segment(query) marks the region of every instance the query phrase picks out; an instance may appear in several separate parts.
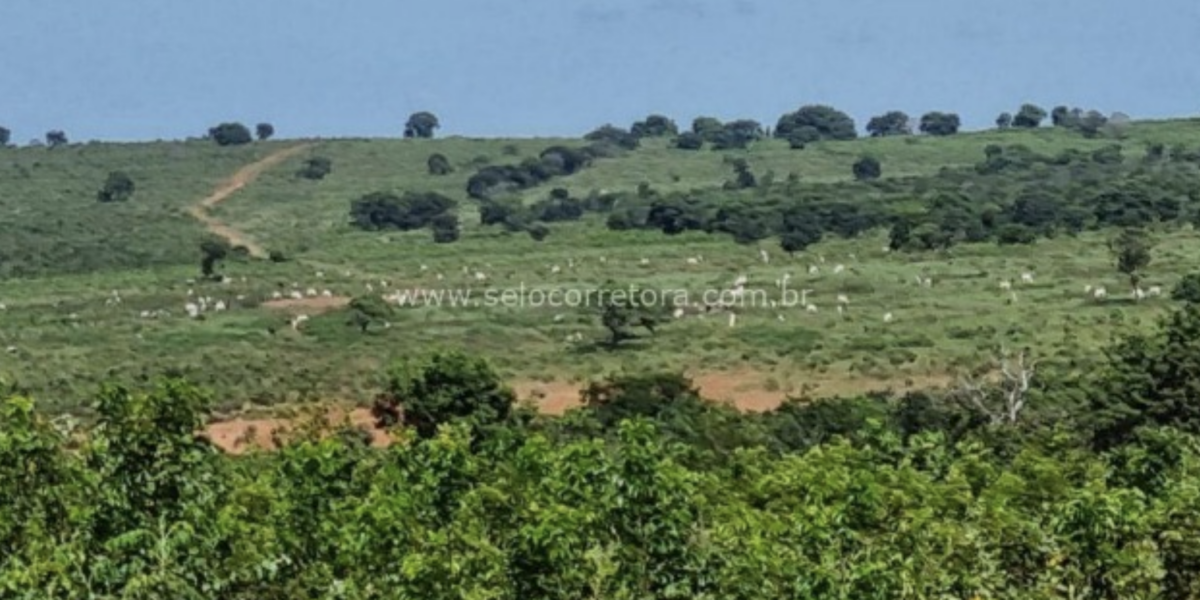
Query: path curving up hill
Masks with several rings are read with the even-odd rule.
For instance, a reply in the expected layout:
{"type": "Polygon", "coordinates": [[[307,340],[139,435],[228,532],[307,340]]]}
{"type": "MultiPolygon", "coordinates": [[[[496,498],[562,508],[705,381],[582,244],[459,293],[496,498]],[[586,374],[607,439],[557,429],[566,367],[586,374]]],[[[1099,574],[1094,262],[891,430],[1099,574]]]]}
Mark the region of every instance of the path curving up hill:
{"type": "Polygon", "coordinates": [[[313,144],[304,143],[277,151],[255,162],[241,168],[228,179],[220,184],[211,194],[188,208],[188,213],[194,218],[203,223],[210,232],[227,240],[233,246],[245,246],[252,257],[264,258],[268,255],[265,250],[244,233],[232,226],[222,222],[211,215],[209,211],[232,196],[236,192],[252,182],[265,171],[294,156],[309,149],[313,144]]]}

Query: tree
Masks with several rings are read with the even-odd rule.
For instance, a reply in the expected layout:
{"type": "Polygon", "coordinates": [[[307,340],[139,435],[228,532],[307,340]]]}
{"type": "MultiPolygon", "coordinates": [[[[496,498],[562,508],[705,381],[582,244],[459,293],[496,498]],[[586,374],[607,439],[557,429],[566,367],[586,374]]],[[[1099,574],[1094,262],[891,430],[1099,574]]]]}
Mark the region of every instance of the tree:
{"type": "Polygon", "coordinates": [[[1145,231],[1137,228],[1127,228],[1109,242],[1109,249],[1112,254],[1118,271],[1126,275],[1129,279],[1131,287],[1136,293],[1138,289],[1142,271],[1151,263],[1152,256],[1153,242],[1145,231]]]}
{"type": "Polygon", "coordinates": [[[909,135],[912,133],[909,123],[910,119],[908,115],[901,111],[890,111],[885,114],[873,117],[867,124],[866,129],[871,137],[879,137],[909,135]]]}
{"type": "Polygon", "coordinates": [[[352,224],[362,229],[371,230],[394,229],[405,231],[420,229],[430,224],[432,219],[455,208],[457,204],[454,200],[440,194],[429,192],[422,193],[407,192],[401,197],[389,192],[375,192],[353,201],[351,205],[350,214],[352,224]]]}
{"type": "Polygon", "coordinates": [[[1200,273],[1190,273],[1181,278],[1172,291],[1172,298],[1177,301],[1193,304],[1200,304],[1200,273]]]}
{"type": "Polygon", "coordinates": [[[631,127],[630,132],[635,136],[640,138],[653,137],[662,137],[675,136],[679,133],[677,125],[673,120],[661,115],[650,115],[645,120],[634,123],[631,127]]]}
{"type": "Polygon", "coordinates": [[[366,333],[370,325],[375,322],[386,323],[393,313],[391,306],[378,295],[356,297],[350,302],[349,307],[351,314],[350,323],[360,328],[361,333],[366,333]]]}
{"type": "Polygon", "coordinates": [[[609,332],[608,347],[614,350],[624,341],[638,337],[630,331],[636,327],[643,327],[654,335],[657,325],[664,321],[661,307],[642,303],[642,291],[632,286],[618,289],[613,281],[608,281],[598,292],[598,301],[597,306],[601,323],[609,332]]]}
{"type": "Polygon", "coordinates": [[[403,405],[403,422],[414,427],[420,437],[426,439],[434,437],[440,425],[457,422],[467,423],[477,435],[508,419],[517,398],[485,360],[457,352],[436,352],[425,358],[402,362],[389,369],[386,395],[394,404],[403,405]]]}
{"type": "Polygon", "coordinates": [[[201,264],[202,275],[207,278],[214,278],[217,264],[228,256],[231,250],[228,242],[222,238],[214,238],[203,240],[200,246],[202,255],[201,264]]]}
{"type": "Polygon", "coordinates": [[[1003,130],[1011,128],[1013,124],[1013,116],[1007,112],[1003,112],[997,117],[995,122],[998,129],[1003,130]]]}
{"type": "Polygon", "coordinates": [[[0,126],[0,148],[8,146],[11,140],[11,131],[7,128],[0,126]]]}
{"type": "Polygon", "coordinates": [[[785,231],[780,237],[780,243],[781,249],[791,255],[797,252],[802,252],[812,245],[820,242],[823,236],[822,230],[815,221],[810,221],[805,224],[785,231]]]}
{"type": "Polygon", "coordinates": [[[405,126],[404,133],[404,138],[423,138],[428,139],[434,137],[434,131],[440,127],[440,123],[436,115],[430,112],[423,111],[414,113],[410,116],[405,126]]]}
{"type": "Polygon", "coordinates": [[[606,124],[584,135],[584,139],[590,141],[610,145],[627,150],[631,150],[636,149],[639,145],[639,138],[628,131],[610,124],[606,124]]]}
{"type": "Polygon", "coordinates": [[[674,146],[679,149],[684,150],[699,150],[703,147],[704,139],[701,135],[691,132],[683,132],[675,139],[674,146]]]}
{"type": "Polygon", "coordinates": [[[1075,126],[1070,109],[1066,106],[1060,105],[1055,107],[1051,110],[1050,115],[1052,126],[1069,128],[1075,126]]]}
{"type": "Polygon", "coordinates": [[[544,225],[539,223],[535,223],[526,227],[526,230],[531,239],[537,242],[541,242],[545,240],[550,233],[550,229],[544,225]]]}
{"type": "Polygon", "coordinates": [[[433,233],[433,239],[435,243],[451,243],[456,241],[460,238],[459,217],[454,213],[450,212],[446,212],[436,216],[431,219],[430,223],[433,233]]]}
{"type": "Polygon", "coordinates": [[[756,121],[747,119],[741,119],[724,124],[721,130],[712,135],[712,145],[714,150],[741,149],[746,148],[751,142],[763,139],[764,133],[761,124],[756,121]]]}
{"type": "Polygon", "coordinates": [[[921,117],[919,128],[922,133],[933,136],[947,136],[956,134],[960,127],[960,118],[956,113],[934,112],[927,113],[921,117]]]}
{"type": "Polygon", "coordinates": [[[737,158],[730,161],[734,170],[735,178],[725,183],[723,188],[730,190],[752,188],[757,185],[757,181],[746,160],[742,158],[737,158]]]}
{"type": "Polygon", "coordinates": [[[66,134],[60,130],[53,130],[45,133],[45,141],[47,145],[52,148],[68,144],[68,140],[66,134]]]}
{"type": "Polygon", "coordinates": [[[862,181],[877,179],[882,175],[882,170],[880,162],[875,158],[871,156],[864,156],[855,162],[852,169],[855,179],[862,181]]]}
{"type": "Polygon", "coordinates": [[[693,120],[691,128],[691,132],[700,137],[703,141],[710,142],[714,141],[715,137],[724,129],[723,123],[718,119],[711,117],[698,117],[693,120]]]}
{"type": "Polygon", "coordinates": [[[317,156],[307,159],[302,167],[297,173],[299,177],[311,180],[320,180],[326,177],[332,171],[332,160],[326,157],[317,156]]]}
{"type": "Polygon", "coordinates": [[[821,134],[815,127],[807,126],[801,126],[790,132],[786,138],[791,149],[804,149],[808,144],[817,142],[821,140],[821,134]]]}
{"type": "Polygon", "coordinates": [[[1002,379],[996,387],[986,385],[977,379],[964,378],[960,383],[958,396],[967,407],[985,417],[994,425],[1006,424],[1011,425],[1018,423],[1025,408],[1038,361],[1030,358],[1028,348],[1012,354],[1002,348],[995,365],[988,366],[999,369],[1002,379]]]}
{"type": "Polygon", "coordinates": [[[1045,110],[1035,105],[1027,103],[1021,106],[1018,112],[1012,119],[1012,126],[1020,128],[1038,128],[1047,115],[1045,110]]]}
{"type": "Polygon", "coordinates": [[[429,156],[427,163],[428,172],[432,175],[441,176],[450,174],[454,170],[449,161],[445,156],[439,153],[436,153],[429,156]]]}
{"type": "Polygon", "coordinates": [[[259,141],[265,141],[273,137],[275,130],[272,124],[263,122],[256,125],[256,136],[259,141]]]}
{"type": "Polygon", "coordinates": [[[854,121],[845,113],[826,105],[806,105],[794,112],[783,115],[779,120],[774,131],[774,137],[781,139],[789,139],[793,132],[802,127],[811,127],[817,130],[820,135],[821,139],[840,140],[855,139],[857,135],[854,121]]]}
{"type": "Polygon", "coordinates": [[[242,145],[251,143],[253,139],[250,131],[244,124],[233,122],[226,122],[213,127],[208,130],[208,136],[220,146],[242,145]]]}
{"type": "Polygon", "coordinates": [[[135,186],[134,182],[130,176],[124,172],[120,171],[114,171],[109,173],[104,185],[97,195],[98,202],[116,202],[128,200],[133,194],[135,190],[135,186]]]}

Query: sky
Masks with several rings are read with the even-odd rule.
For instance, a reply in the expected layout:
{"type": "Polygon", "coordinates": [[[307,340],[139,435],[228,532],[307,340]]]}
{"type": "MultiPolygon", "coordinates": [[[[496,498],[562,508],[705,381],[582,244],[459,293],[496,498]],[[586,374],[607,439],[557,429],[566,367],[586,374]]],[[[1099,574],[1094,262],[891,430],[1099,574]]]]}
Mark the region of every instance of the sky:
{"type": "Polygon", "coordinates": [[[426,109],[440,116],[440,136],[503,137],[577,136],[607,122],[624,126],[651,113],[666,114],[686,128],[694,117],[751,118],[772,126],[780,115],[806,104],[827,103],[851,114],[861,129],[870,117],[896,108],[916,117],[929,110],[957,111],[967,129],[989,127],[1000,112],[1013,111],[1024,102],[1123,112],[1139,119],[1200,114],[1200,2],[1185,0],[519,0],[206,0],[195,2],[147,0],[0,0],[0,122],[19,144],[60,128],[74,141],[175,139],[200,135],[219,121],[272,122],[280,137],[391,137],[400,135],[409,113],[426,109]]]}

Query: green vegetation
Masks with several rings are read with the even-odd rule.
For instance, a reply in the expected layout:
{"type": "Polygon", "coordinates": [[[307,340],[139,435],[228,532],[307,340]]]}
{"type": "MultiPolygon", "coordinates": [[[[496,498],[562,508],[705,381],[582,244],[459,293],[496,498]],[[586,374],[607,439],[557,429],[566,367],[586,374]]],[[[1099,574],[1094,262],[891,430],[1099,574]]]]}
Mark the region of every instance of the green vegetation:
{"type": "Polygon", "coordinates": [[[0,401],[0,594],[20,598],[224,598],[228,599],[375,598],[857,598],[1188,599],[1200,592],[1200,522],[1195,517],[1200,477],[1200,420],[1187,391],[1200,382],[1200,308],[1193,305],[1174,312],[1155,332],[1120,339],[1102,366],[1077,379],[1023,360],[1006,365],[1001,381],[957,390],[791,402],[762,414],[747,414],[704,400],[688,379],[669,373],[624,373],[593,382],[583,391],[584,406],[561,417],[542,417],[522,406],[485,361],[460,353],[438,352],[391,367],[373,413],[397,441],[386,449],[369,448],[370,431],[314,417],[279,437],[280,448],[239,457],[222,454],[198,431],[211,397],[180,379],[163,380],[143,392],[108,385],[95,395],[92,425],[51,421],[22,396],[0,401]],[[1170,368],[1146,373],[1145,360],[1166,361],[1170,368]],[[986,403],[1003,406],[1006,417],[998,420],[986,403]]]}

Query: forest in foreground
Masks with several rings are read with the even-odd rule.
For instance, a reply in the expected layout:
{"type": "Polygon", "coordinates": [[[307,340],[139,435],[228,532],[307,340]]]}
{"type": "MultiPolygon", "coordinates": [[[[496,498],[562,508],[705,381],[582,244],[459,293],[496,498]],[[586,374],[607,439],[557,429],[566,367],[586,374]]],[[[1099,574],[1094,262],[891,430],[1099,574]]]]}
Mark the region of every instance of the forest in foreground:
{"type": "Polygon", "coordinates": [[[1106,349],[1102,368],[1070,376],[1015,353],[998,380],[963,391],[791,402],[763,414],[746,414],[700,399],[687,380],[674,374],[615,375],[584,390],[584,407],[557,418],[521,406],[485,361],[459,352],[438,353],[392,366],[374,408],[380,426],[390,426],[397,442],[385,449],[370,448],[362,431],[313,422],[295,431],[277,451],[225,456],[199,433],[210,396],[182,380],[164,380],[144,392],[110,385],[95,394],[95,422],[74,429],[37,411],[29,398],[11,397],[0,408],[0,596],[7,598],[447,599],[820,598],[1195,598],[1200,592],[1200,425],[1194,395],[1200,380],[1200,305],[1184,301],[1151,332],[1120,337],[1106,349]]]}

